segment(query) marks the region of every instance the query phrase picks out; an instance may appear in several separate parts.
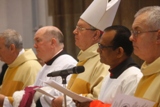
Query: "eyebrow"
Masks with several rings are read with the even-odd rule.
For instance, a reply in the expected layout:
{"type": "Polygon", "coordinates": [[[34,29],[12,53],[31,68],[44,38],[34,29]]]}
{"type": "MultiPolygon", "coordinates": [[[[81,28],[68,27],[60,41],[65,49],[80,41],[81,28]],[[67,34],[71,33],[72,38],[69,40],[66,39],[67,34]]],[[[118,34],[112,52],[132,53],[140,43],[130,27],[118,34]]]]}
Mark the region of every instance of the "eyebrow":
{"type": "Polygon", "coordinates": [[[82,27],[86,26],[91,27],[91,25],[87,24],[77,24],[76,26],[82,27]]]}
{"type": "Polygon", "coordinates": [[[140,29],[141,31],[142,28],[138,26],[134,27],[133,26],[133,30],[139,30],[140,29]]]}
{"type": "Polygon", "coordinates": [[[38,40],[42,38],[36,37],[35,36],[34,40],[38,40]]]}

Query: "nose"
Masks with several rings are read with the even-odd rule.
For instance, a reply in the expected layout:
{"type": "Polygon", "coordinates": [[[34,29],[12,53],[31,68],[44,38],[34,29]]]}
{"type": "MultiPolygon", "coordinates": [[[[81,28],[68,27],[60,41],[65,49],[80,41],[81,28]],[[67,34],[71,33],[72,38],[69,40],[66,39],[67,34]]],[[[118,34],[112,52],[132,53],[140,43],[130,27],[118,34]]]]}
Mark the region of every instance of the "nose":
{"type": "Polygon", "coordinates": [[[74,35],[78,33],[76,27],[73,31],[73,33],[74,35]]]}
{"type": "Polygon", "coordinates": [[[133,41],[134,39],[134,37],[132,33],[131,36],[129,38],[130,41],[133,41]]]}
{"type": "Polygon", "coordinates": [[[34,48],[37,48],[37,46],[35,42],[34,44],[34,48]]]}

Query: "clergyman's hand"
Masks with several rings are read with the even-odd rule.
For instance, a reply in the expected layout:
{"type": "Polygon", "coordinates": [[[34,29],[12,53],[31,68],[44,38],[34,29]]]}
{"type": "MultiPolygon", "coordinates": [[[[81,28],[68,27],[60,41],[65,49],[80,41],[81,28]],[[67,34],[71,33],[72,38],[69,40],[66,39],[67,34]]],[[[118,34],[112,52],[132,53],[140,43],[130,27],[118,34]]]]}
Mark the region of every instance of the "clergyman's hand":
{"type": "Polygon", "coordinates": [[[77,107],[89,107],[91,101],[85,102],[79,102],[75,100],[72,100],[75,102],[76,106],[77,107]]]}
{"type": "Polygon", "coordinates": [[[64,96],[61,96],[52,100],[52,107],[62,107],[63,97],[64,96]]]}
{"type": "Polygon", "coordinates": [[[0,106],[3,106],[3,104],[5,96],[1,94],[0,95],[0,106]]]}

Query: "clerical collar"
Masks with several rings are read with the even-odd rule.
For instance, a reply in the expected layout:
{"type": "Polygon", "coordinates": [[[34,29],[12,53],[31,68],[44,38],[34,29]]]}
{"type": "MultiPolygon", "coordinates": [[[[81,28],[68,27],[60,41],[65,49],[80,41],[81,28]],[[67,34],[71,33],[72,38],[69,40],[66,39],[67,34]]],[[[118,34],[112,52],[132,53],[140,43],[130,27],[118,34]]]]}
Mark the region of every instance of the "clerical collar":
{"type": "Polygon", "coordinates": [[[110,78],[116,79],[117,78],[128,68],[131,66],[134,66],[139,68],[137,64],[135,63],[131,57],[128,58],[121,63],[116,67],[112,69],[109,69],[110,74],[110,78]]]}
{"type": "Polygon", "coordinates": [[[25,52],[24,48],[22,48],[18,55],[19,56],[25,52]]]}
{"type": "Polygon", "coordinates": [[[56,59],[57,58],[62,55],[67,54],[67,52],[63,50],[61,51],[50,60],[47,62],[46,61],[46,65],[51,65],[56,59]]]}

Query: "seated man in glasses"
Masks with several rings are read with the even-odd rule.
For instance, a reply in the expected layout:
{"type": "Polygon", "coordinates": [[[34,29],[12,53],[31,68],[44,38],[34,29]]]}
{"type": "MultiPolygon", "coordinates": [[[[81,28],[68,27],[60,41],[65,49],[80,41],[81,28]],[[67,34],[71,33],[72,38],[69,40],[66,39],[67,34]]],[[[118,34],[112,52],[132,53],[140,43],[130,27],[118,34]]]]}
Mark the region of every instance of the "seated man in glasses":
{"type": "Polygon", "coordinates": [[[155,102],[155,103],[154,107],[160,107],[160,80],[160,66],[159,68],[160,62],[160,6],[149,6],[141,9],[135,14],[135,18],[133,24],[132,23],[132,28],[134,31],[130,37],[130,39],[134,45],[134,54],[144,61],[144,62],[141,67],[141,68],[143,75],[143,76],[137,87],[135,94],[136,97],[144,98],[145,99],[155,102]]]}
{"type": "MultiPolygon", "coordinates": [[[[72,74],[71,79],[69,80],[67,88],[72,91],[78,94],[82,94],[84,96],[88,98],[95,99],[98,97],[102,81],[108,72],[109,66],[104,64],[100,62],[100,57],[97,51],[98,45],[97,43],[99,42],[101,34],[101,31],[95,28],[82,19],[79,19],[79,20],[75,29],[73,32],[75,36],[75,45],[81,50],[78,55],[77,57],[79,61],[78,60],[78,65],[82,65],[85,67],[85,71],[83,73],[77,74],[72,74]]],[[[53,100],[52,105],[54,107],[62,107],[63,97],[64,96],[62,96],[53,100]]],[[[75,106],[71,99],[67,98],[67,107],[73,107],[75,106]]]]}
{"type": "Polygon", "coordinates": [[[139,81],[142,76],[142,74],[136,63],[132,60],[131,55],[133,51],[133,48],[132,43],[129,39],[129,38],[131,34],[129,30],[126,27],[122,26],[110,26],[104,30],[104,32],[101,38],[99,44],[99,48],[96,50],[99,52],[100,56],[100,61],[105,64],[110,65],[110,69],[109,70],[110,74],[106,76],[102,84],[102,85],[99,96],[98,95],[98,100],[95,100],[91,102],[81,103],[75,101],[77,106],[78,107],[100,107],[112,104],[114,97],[119,94],[134,95],[137,85],[139,81]]]}

